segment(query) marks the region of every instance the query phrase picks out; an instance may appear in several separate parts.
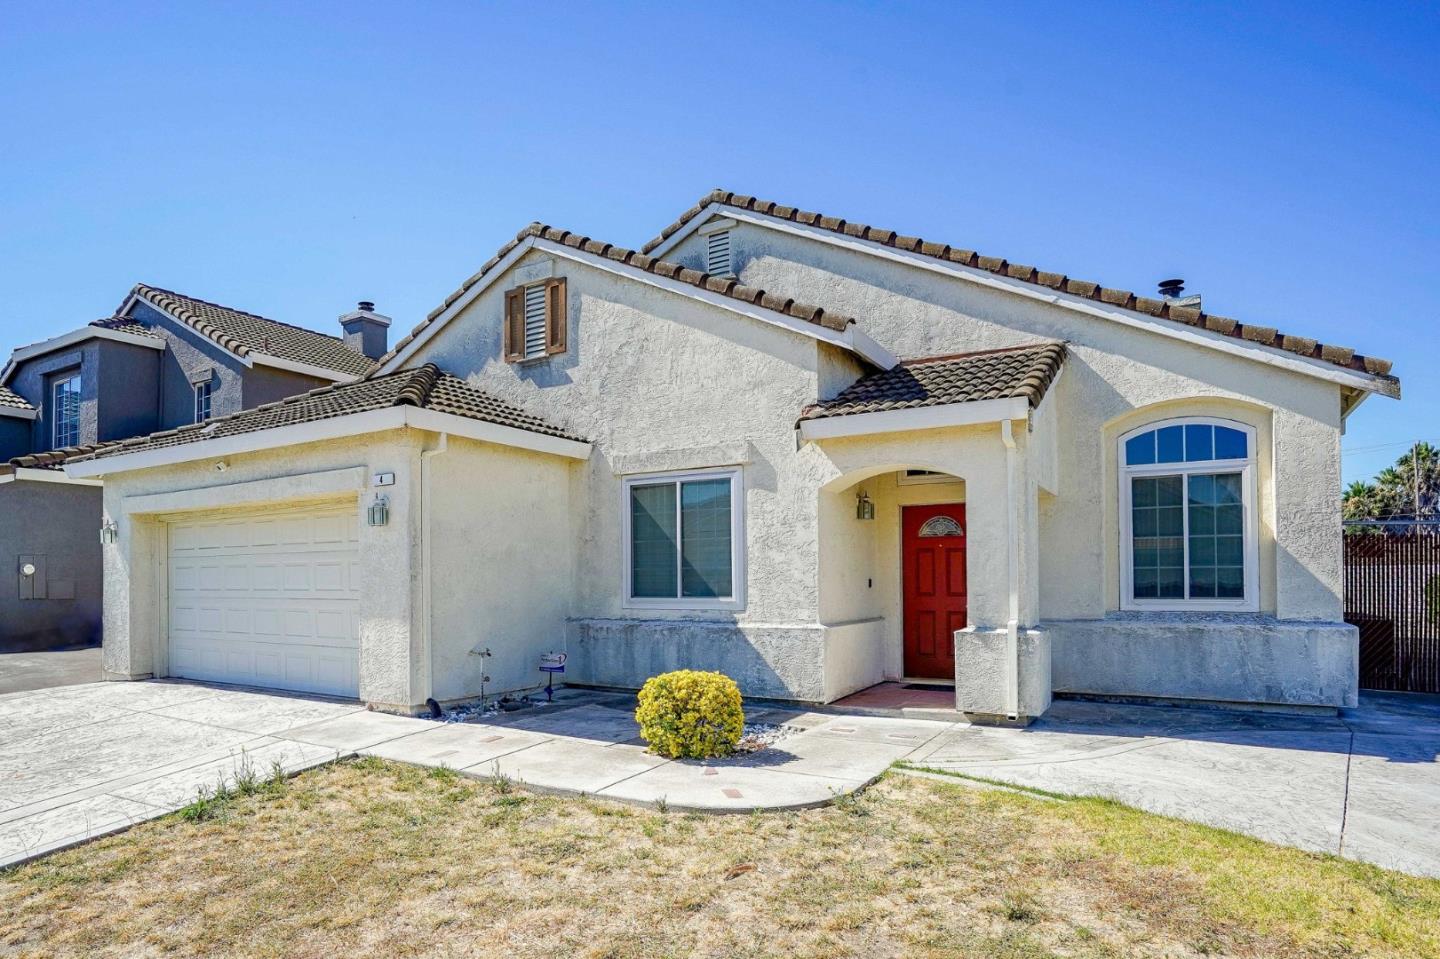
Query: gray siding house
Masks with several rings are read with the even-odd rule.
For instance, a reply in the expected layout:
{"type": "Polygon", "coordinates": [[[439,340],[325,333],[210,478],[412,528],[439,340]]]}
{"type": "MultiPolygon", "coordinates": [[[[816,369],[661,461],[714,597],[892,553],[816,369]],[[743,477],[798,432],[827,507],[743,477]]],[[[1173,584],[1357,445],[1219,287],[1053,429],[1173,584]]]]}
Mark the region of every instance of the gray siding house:
{"type": "Polygon", "coordinates": [[[386,350],[389,320],[367,303],[340,318],[342,336],[332,336],[141,283],[131,290],[114,315],[65,334],[15,350],[0,373],[0,464],[0,516],[0,554],[14,579],[0,583],[0,651],[84,644],[99,640],[101,617],[101,488],[95,481],[68,479],[58,465],[65,450],[172,429],[361,377],[386,350]]]}

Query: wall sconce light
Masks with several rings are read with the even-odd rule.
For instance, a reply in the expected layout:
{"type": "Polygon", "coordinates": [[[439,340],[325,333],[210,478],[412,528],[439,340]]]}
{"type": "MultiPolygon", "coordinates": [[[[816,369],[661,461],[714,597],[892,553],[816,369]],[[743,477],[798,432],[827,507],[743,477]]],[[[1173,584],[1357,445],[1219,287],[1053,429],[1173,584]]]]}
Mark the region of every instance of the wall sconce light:
{"type": "Polygon", "coordinates": [[[857,494],[856,519],[864,521],[874,520],[875,516],[875,507],[873,502],[868,496],[866,492],[862,490],[857,494]]]}
{"type": "Polygon", "coordinates": [[[107,519],[103,521],[100,531],[100,543],[107,545],[116,543],[118,538],[118,526],[112,519],[107,519]]]}
{"type": "Polygon", "coordinates": [[[374,502],[367,510],[368,526],[385,526],[388,522],[389,510],[387,497],[377,495],[374,502]]]}

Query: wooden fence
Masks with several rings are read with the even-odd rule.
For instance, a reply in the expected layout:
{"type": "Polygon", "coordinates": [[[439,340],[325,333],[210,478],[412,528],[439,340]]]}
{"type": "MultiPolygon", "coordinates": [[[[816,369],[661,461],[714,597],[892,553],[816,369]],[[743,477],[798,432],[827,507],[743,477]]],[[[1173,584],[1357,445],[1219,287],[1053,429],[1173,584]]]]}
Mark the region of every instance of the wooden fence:
{"type": "Polygon", "coordinates": [[[1440,529],[1432,528],[1402,528],[1395,531],[1370,528],[1349,528],[1344,539],[1345,620],[1360,628],[1360,687],[1372,689],[1440,693],[1440,529]]]}

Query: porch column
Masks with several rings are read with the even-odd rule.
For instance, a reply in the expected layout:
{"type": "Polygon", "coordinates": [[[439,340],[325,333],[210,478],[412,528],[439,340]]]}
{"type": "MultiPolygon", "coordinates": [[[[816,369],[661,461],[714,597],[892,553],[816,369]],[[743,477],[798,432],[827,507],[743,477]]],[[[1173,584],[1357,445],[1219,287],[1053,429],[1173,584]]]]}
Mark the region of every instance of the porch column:
{"type": "MultiPolygon", "coordinates": [[[[986,476],[985,509],[978,511],[971,505],[971,550],[977,547],[976,534],[987,534],[977,545],[991,551],[992,572],[981,580],[993,593],[969,626],[955,634],[957,708],[977,720],[1026,724],[1048,709],[1051,699],[1049,638],[1036,626],[1038,618],[1038,491],[1027,420],[1003,420],[998,425],[998,451],[986,476]],[[977,516],[984,521],[977,530],[977,516]]],[[[972,505],[978,498],[966,494],[972,505]]]]}

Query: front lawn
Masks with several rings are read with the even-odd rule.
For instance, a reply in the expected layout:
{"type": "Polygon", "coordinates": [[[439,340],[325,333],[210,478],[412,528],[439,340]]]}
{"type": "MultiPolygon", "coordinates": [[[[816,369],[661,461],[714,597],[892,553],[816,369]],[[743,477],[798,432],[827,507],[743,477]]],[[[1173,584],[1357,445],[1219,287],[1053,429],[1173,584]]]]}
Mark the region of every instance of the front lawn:
{"type": "Polygon", "coordinates": [[[1440,956],[1440,883],[1287,849],[1093,800],[1056,801],[892,774],[858,798],[800,813],[715,817],[651,811],[609,802],[534,796],[505,783],[478,783],[449,773],[366,760],[341,763],[201,806],[0,875],[0,956],[450,957],[809,956],[1440,956]]]}

